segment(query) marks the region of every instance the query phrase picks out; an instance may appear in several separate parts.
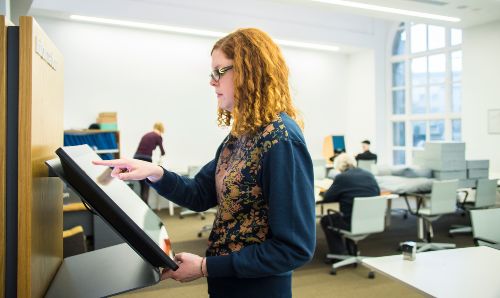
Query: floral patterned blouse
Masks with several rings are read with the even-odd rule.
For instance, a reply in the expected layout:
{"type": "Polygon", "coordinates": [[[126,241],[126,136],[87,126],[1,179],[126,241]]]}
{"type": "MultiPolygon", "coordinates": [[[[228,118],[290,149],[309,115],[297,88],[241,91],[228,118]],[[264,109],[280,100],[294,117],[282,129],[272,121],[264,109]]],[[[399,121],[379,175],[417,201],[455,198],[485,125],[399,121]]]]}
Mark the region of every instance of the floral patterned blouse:
{"type": "MultiPolygon", "coordinates": [[[[259,293],[254,297],[263,297],[261,293],[280,293],[287,297],[291,295],[291,280],[292,270],[308,262],[314,253],[316,238],[316,229],[312,162],[301,130],[295,121],[282,112],[277,119],[252,136],[240,137],[229,136],[222,142],[213,160],[206,164],[193,179],[187,178],[165,170],[163,178],[157,182],[151,184],[159,193],[175,203],[195,211],[203,211],[216,206],[218,210],[208,242],[206,265],[207,263],[209,293],[214,296],[225,295],[230,287],[232,297],[240,297],[254,293],[259,293]]],[[[175,239],[171,240],[175,249],[175,239]]]]}

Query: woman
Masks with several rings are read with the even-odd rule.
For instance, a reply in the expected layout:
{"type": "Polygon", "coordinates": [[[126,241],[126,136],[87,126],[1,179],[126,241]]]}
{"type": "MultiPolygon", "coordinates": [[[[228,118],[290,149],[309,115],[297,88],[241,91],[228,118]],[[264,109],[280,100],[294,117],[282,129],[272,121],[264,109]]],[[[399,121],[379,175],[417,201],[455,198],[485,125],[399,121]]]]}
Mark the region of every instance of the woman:
{"type": "Polygon", "coordinates": [[[291,297],[291,271],[311,260],[315,246],[315,218],[312,163],[300,128],[297,122],[297,112],[292,103],[288,83],[288,69],[279,48],[268,35],[258,29],[240,29],[217,41],[212,50],[212,70],[210,84],[214,87],[218,101],[218,123],[222,126],[231,126],[231,131],[218,149],[213,160],[203,167],[193,180],[181,177],[158,166],[135,160],[102,161],[95,164],[114,166],[112,175],[121,179],[148,179],[159,193],[178,204],[196,211],[202,211],[218,205],[218,210],[209,239],[205,258],[188,253],[180,253],[175,256],[180,268],[176,271],[165,271],[162,276],[184,282],[207,276],[209,297],[291,297]]]}
{"type": "MultiPolygon", "coordinates": [[[[149,162],[152,162],[152,154],[156,147],[159,147],[161,152],[161,156],[165,156],[165,151],[163,145],[163,141],[162,136],[164,132],[164,125],[160,122],[156,122],[153,127],[153,131],[146,133],[141,139],[136,152],[133,159],[137,159],[149,162]]],[[[149,186],[144,178],[140,182],[141,197],[146,204],[148,203],[149,190],[149,186]]]]}

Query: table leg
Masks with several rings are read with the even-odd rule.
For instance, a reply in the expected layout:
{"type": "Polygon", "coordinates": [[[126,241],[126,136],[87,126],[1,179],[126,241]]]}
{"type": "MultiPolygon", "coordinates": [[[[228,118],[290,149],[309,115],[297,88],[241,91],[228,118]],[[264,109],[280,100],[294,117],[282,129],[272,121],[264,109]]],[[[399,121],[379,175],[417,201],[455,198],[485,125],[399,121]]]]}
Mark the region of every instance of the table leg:
{"type": "Polygon", "coordinates": [[[386,228],[390,226],[391,220],[392,201],[391,199],[387,199],[387,206],[385,218],[385,226],[386,228]]]}

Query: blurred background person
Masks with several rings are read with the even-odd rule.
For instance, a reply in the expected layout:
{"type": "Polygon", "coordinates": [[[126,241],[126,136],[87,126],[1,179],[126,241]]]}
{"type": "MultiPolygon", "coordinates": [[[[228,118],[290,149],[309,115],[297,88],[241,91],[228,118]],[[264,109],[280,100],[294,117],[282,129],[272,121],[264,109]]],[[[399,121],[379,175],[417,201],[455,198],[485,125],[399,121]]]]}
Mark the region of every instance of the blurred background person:
{"type": "Polygon", "coordinates": [[[326,237],[330,252],[333,254],[352,254],[353,243],[344,243],[342,235],[338,232],[328,227],[350,230],[353,202],[355,197],[370,197],[380,195],[380,190],[375,178],[371,173],[356,167],[356,162],[353,157],[343,152],[335,158],[334,168],[340,172],[335,178],[334,181],[328,190],[322,194],[324,203],[339,202],[340,212],[323,216],[320,221],[321,225],[326,237]]]}
{"type": "MultiPolygon", "coordinates": [[[[162,122],[156,122],[153,127],[153,131],[146,133],[141,139],[135,154],[133,158],[149,162],[152,162],[152,155],[154,150],[158,147],[160,148],[162,158],[166,154],[163,145],[163,140],[162,136],[164,132],[164,126],[162,122]]],[[[149,186],[145,180],[140,180],[140,191],[141,197],[146,204],[148,203],[149,190],[149,186]]]]}
{"type": "Polygon", "coordinates": [[[369,140],[365,140],[361,142],[362,148],[362,153],[360,153],[355,156],[356,161],[361,160],[374,160],[376,164],[377,160],[377,155],[371,152],[370,149],[370,144],[371,144],[369,140]]]}

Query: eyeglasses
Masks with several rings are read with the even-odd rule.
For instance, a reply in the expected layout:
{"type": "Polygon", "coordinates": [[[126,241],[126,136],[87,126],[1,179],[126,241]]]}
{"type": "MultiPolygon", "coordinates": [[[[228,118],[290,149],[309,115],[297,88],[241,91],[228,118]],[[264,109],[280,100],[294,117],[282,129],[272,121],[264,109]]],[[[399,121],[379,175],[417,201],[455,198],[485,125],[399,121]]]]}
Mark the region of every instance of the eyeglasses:
{"type": "Polygon", "coordinates": [[[228,71],[234,67],[231,65],[229,66],[223,67],[218,69],[214,69],[210,74],[210,78],[216,82],[218,82],[223,75],[228,71]]]}

